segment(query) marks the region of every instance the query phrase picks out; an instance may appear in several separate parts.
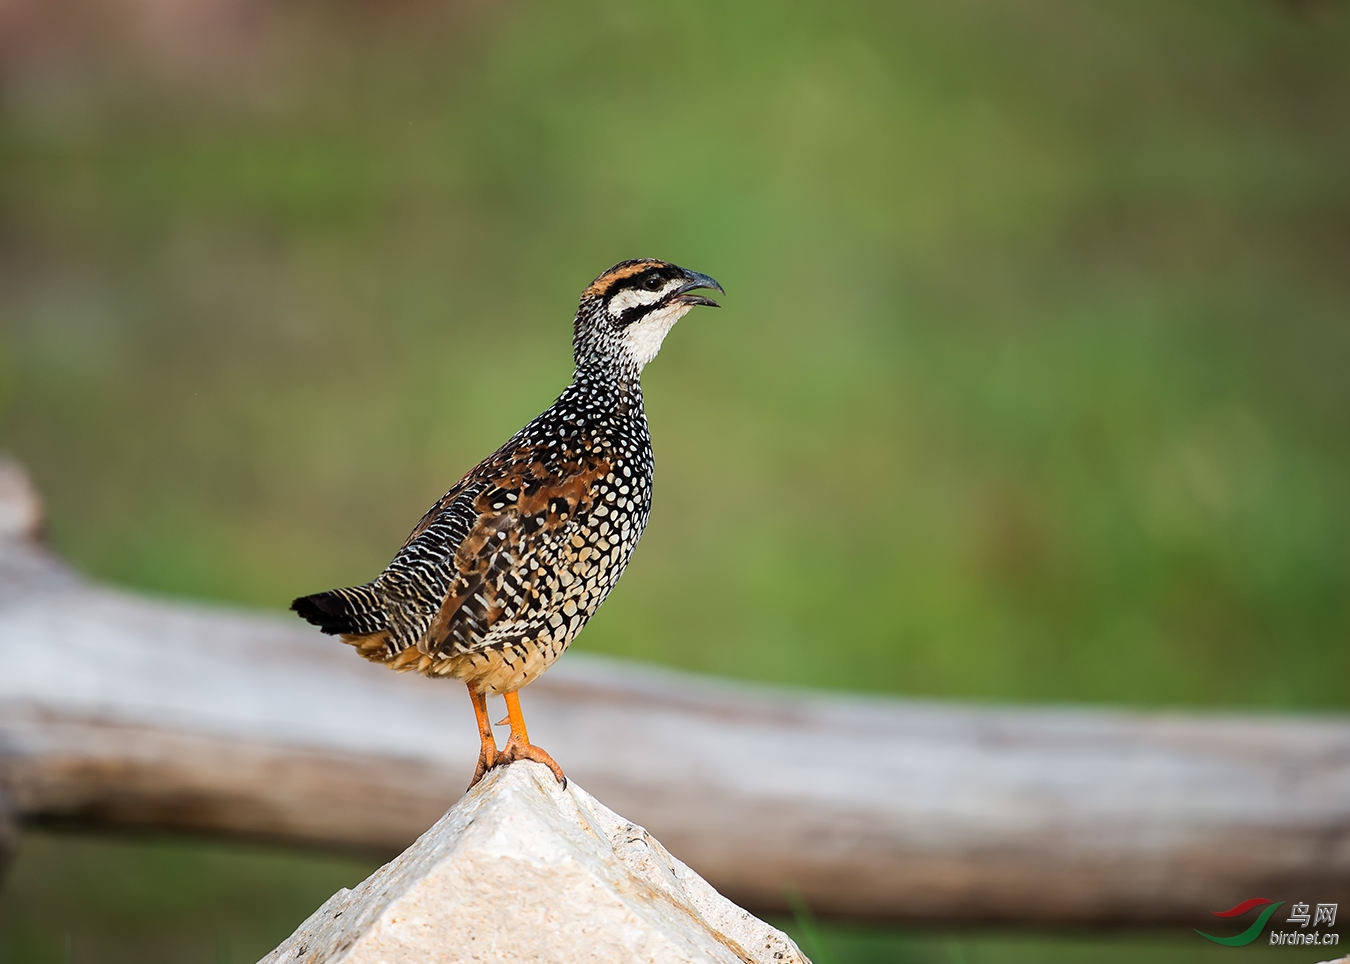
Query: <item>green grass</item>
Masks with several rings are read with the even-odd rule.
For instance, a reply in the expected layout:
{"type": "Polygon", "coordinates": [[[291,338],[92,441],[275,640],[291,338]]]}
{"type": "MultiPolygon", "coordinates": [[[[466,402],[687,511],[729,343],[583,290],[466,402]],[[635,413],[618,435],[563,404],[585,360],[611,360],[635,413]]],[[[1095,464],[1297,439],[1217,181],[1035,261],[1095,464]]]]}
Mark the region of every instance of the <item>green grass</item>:
{"type": "MultiPolygon", "coordinates": [[[[842,689],[999,700],[1345,710],[1350,700],[1350,146],[1350,20],[1344,4],[1230,0],[1076,3],[1030,0],[648,5],[594,1],[376,8],[290,4],[260,10],[233,47],[163,62],[114,29],[90,28],[65,55],[9,49],[0,105],[0,442],[30,466],[49,503],[52,542],[89,575],[154,592],[282,609],[291,596],[372,577],[434,497],[553,398],[569,376],[569,322],[578,291],[620,258],[655,254],[716,275],[729,291],[722,312],[697,312],[678,328],[645,379],[659,467],[653,520],[628,576],[577,645],[700,671],[842,689]]],[[[14,960],[57,960],[67,840],[31,840],[4,900],[0,937],[14,960]]],[[[1037,940],[883,936],[828,930],[839,960],[1051,960],[1037,940]]],[[[209,888],[233,871],[188,868],[232,853],[163,847],[116,857],[142,868],[144,907],[170,907],[159,878],[194,874],[224,915],[238,899],[209,888]]],[[[332,868],[307,874],[304,896],[232,953],[267,945],[333,888],[332,868]]],[[[292,872],[264,855],[249,873],[262,889],[292,872]]],[[[209,960],[215,932],[203,923],[192,952],[160,959],[209,960]]],[[[99,941],[73,936],[78,961],[99,941]]],[[[222,920],[193,904],[183,920],[222,920]]]]}
{"type": "MultiPolygon", "coordinates": [[[[1172,929],[1149,931],[1111,930],[1069,930],[1042,932],[993,929],[888,928],[824,924],[813,941],[793,932],[814,964],[1084,964],[1235,964],[1256,964],[1260,962],[1296,964],[1323,961],[1340,950],[1309,948],[1271,947],[1258,943],[1237,949],[1210,944],[1190,931],[1172,929]]],[[[778,922],[791,932],[794,924],[778,922]]]]}
{"type": "Polygon", "coordinates": [[[374,861],[304,852],[173,838],[104,838],[31,830],[26,833],[0,901],[0,964],[251,964],[267,953],[337,889],[354,886],[379,865],[374,861]]]}
{"type": "Polygon", "coordinates": [[[277,13],[228,78],[167,80],[115,54],[11,87],[0,140],[6,282],[0,297],[4,443],[31,466],[49,500],[54,543],[88,573],[153,591],[281,608],[293,595],[370,578],[438,493],[550,400],[569,377],[569,320],[579,288],[613,260],[650,252],[713,273],[728,286],[725,310],[691,315],[646,377],[659,468],[652,526],[624,584],[578,645],[703,671],[840,688],[1013,700],[1346,708],[1350,633],[1350,230],[1350,24],[1342,6],[1311,12],[1266,2],[1066,4],[1042,1],[642,6],[597,2],[322,20],[313,9],[277,13]]]}
{"type": "MultiPolygon", "coordinates": [[[[6,889],[0,897],[0,964],[251,964],[281,941],[337,888],[353,886],[376,867],[373,861],[178,838],[102,838],[34,830],[26,834],[6,889]]],[[[791,933],[815,964],[1138,964],[1221,964],[1232,961],[1310,964],[1330,956],[1313,949],[1272,948],[1258,943],[1238,950],[1209,944],[1189,930],[1068,929],[1057,931],[964,927],[881,927],[809,921],[809,913],[771,921],[791,933]]]]}

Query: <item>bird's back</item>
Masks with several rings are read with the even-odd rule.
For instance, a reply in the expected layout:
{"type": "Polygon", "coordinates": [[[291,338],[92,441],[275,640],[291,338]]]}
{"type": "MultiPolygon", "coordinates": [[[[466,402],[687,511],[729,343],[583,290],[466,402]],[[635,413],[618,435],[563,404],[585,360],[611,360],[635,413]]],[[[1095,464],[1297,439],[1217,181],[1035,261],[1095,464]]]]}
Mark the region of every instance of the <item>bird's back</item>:
{"type": "Polygon", "coordinates": [[[371,584],[298,598],[293,608],[309,621],[355,645],[367,658],[431,675],[463,679],[482,692],[499,693],[522,687],[560,655],[607,595],[625,567],[647,521],[651,501],[652,456],[640,390],[579,376],[554,404],[469,473],[429,509],[386,569],[371,584]]]}
{"type": "Polygon", "coordinates": [[[515,692],[544,670],[568,645],[618,581],[646,524],[651,503],[652,457],[640,386],[641,369],[655,356],[671,327],[695,305],[718,306],[700,290],[722,288],[714,279],[660,260],[638,259],[619,263],[598,276],[582,293],[573,327],[574,380],[555,403],[461,480],[426,513],[387,568],[371,583],[295,599],[292,607],[307,620],[355,645],[365,657],[402,669],[465,680],[475,695],[515,692]]]}

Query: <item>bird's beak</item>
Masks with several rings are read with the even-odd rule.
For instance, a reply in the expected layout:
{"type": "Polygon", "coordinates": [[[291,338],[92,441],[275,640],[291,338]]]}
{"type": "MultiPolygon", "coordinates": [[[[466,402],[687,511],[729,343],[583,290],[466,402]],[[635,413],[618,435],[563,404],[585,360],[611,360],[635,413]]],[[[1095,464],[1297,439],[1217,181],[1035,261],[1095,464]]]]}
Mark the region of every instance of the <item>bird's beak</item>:
{"type": "Polygon", "coordinates": [[[701,289],[715,289],[725,295],[724,289],[718,282],[710,276],[691,271],[686,271],[687,281],[678,288],[670,300],[674,303],[715,307],[720,307],[719,303],[711,298],[705,296],[689,293],[701,289]]]}

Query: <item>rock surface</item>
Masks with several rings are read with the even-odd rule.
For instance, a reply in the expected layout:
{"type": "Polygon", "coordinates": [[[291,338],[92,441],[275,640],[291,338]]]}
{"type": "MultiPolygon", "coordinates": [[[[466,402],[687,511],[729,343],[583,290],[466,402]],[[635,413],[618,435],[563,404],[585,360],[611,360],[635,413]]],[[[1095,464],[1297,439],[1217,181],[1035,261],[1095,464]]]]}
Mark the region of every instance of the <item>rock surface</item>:
{"type": "Polygon", "coordinates": [[[494,962],[724,962],[735,964],[810,964],[790,938],[728,901],[641,828],[609,810],[571,781],[564,790],[543,765],[519,762],[492,772],[408,849],[352,890],[341,890],[331,898],[260,964],[434,964],[465,961],[494,962]]]}

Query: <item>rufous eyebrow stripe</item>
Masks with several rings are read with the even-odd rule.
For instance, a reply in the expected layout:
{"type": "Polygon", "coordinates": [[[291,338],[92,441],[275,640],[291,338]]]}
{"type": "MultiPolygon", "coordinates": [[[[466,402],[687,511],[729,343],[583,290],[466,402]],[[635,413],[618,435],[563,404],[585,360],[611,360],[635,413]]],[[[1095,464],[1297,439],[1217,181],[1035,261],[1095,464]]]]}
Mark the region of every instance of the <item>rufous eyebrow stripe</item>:
{"type": "Polygon", "coordinates": [[[602,296],[617,282],[640,273],[654,267],[662,266],[663,262],[652,260],[644,260],[617,267],[601,275],[584,291],[583,296],[602,296]]]}

